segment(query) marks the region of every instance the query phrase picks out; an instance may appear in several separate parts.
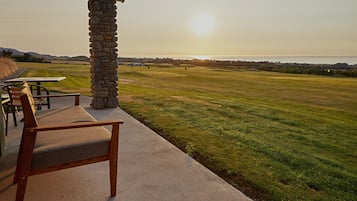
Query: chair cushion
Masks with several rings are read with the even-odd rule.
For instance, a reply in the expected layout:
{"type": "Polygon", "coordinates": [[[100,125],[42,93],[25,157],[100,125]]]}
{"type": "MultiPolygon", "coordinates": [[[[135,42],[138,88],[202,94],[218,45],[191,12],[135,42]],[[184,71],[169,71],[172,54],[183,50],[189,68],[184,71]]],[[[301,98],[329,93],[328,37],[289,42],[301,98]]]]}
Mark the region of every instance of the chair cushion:
{"type": "Polygon", "coordinates": [[[37,119],[39,125],[44,125],[56,123],[68,123],[81,122],[96,121],[95,119],[79,105],[77,106],[71,106],[60,108],[48,110],[37,111],[36,115],[36,119],[37,119]]]}
{"type": "MultiPolygon", "coordinates": [[[[108,155],[111,136],[110,132],[103,127],[89,127],[85,128],[81,128],[61,130],[40,132],[37,134],[32,162],[32,169],[38,169],[57,166],[63,164],[108,155]]],[[[39,125],[53,123],[64,123],[84,121],[94,121],[96,120],[80,106],[74,106],[50,111],[43,114],[39,115],[38,120],[39,125]]]]}

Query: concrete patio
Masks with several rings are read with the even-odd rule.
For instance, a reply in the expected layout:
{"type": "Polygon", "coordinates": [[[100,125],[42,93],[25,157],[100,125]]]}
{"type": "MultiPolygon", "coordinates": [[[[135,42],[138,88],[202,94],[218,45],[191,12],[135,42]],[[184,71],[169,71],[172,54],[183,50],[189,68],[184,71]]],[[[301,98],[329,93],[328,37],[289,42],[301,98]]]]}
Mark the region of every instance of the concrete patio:
{"type": "MultiPolygon", "coordinates": [[[[81,96],[81,105],[97,119],[123,119],[125,123],[120,128],[119,167],[117,196],[110,199],[109,173],[108,162],[97,163],[92,165],[83,166],[30,177],[25,196],[25,201],[118,201],[217,201],[235,201],[252,200],[206,168],[190,158],[184,153],[157,134],[119,108],[113,109],[94,110],[89,106],[91,98],[81,96]]],[[[16,163],[18,147],[23,124],[19,123],[18,127],[14,127],[12,123],[12,117],[10,114],[9,125],[9,132],[6,138],[7,150],[5,157],[0,160],[0,201],[11,201],[15,200],[16,185],[12,185],[12,181],[16,163]]],[[[73,98],[58,99],[51,102],[52,108],[73,104],[73,98]]]]}

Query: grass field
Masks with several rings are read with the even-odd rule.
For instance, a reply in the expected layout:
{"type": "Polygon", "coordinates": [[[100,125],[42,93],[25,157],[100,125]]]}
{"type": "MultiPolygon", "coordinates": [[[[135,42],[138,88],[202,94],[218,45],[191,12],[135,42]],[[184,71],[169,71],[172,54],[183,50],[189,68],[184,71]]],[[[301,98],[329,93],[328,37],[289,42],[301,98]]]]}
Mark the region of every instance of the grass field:
{"type": "MultiPolygon", "coordinates": [[[[357,79],[274,73],[257,71],[230,71],[223,68],[214,68],[195,67],[186,69],[181,67],[161,67],[153,66],[149,68],[139,67],[133,68],[120,66],[119,71],[120,106],[194,157],[232,183],[239,189],[256,199],[277,200],[357,200],[357,79]]],[[[87,65],[42,64],[18,63],[18,67],[25,67],[32,69],[25,75],[38,76],[64,76],[68,78],[59,84],[46,85],[54,90],[78,92],[89,94],[89,70],[87,65]]]]}

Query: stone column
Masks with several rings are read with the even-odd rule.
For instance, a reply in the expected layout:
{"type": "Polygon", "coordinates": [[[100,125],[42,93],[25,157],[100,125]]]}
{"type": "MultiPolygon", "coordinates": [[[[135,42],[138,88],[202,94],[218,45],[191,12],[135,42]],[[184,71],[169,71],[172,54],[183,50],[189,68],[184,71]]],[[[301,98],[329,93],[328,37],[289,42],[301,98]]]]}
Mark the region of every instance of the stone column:
{"type": "Polygon", "coordinates": [[[90,59],[91,67],[90,71],[91,75],[91,90],[93,98],[92,101],[91,106],[96,109],[109,108],[113,108],[118,106],[118,80],[117,69],[118,65],[117,60],[118,57],[117,52],[117,30],[116,17],[117,13],[116,0],[88,0],[89,18],[90,52],[90,59]]]}

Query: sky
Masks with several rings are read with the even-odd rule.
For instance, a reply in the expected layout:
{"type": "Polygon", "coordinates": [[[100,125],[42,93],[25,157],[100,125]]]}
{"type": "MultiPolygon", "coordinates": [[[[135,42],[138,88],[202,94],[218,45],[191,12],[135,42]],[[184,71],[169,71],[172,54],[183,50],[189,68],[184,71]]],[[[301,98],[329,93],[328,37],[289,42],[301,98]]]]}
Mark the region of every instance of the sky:
{"type": "MultiPolygon", "coordinates": [[[[127,0],[123,3],[117,2],[118,10],[117,20],[118,26],[119,55],[125,57],[200,57],[268,56],[357,56],[357,0],[219,0],[193,0],[189,1],[175,0],[127,0]]],[[[83,0],[0,0],[0,47],[14,48],[23,51],[32,51],[60,56],[65,55],[70,56],[89,55],[88,14],[87,1],[83,0]]]]}

